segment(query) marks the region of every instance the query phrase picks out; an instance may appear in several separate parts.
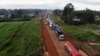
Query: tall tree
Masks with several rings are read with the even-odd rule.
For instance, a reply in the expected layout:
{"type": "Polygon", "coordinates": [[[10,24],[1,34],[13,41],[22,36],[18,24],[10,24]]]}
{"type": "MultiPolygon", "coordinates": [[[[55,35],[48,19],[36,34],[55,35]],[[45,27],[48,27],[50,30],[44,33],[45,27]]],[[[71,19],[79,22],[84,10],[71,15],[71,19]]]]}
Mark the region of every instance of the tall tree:
{"type": "Polygon", "coordinates": [[[61,17],[61,19],[65,22],[69,24],[71,24],[74,17],[74,6],[70,3],[68,3],[65,7],[63,11],[63,13],[61,17]]]}

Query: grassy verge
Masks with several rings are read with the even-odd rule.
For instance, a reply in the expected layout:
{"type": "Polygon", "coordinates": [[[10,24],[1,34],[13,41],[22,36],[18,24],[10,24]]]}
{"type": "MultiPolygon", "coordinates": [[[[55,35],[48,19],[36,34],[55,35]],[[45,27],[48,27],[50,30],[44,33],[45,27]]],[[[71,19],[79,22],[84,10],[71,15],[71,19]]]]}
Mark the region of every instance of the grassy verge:
{"type": "Polygon", "coordinates": [[[100,52],[100,46],[93,45],[92,47],[100,52]]]}

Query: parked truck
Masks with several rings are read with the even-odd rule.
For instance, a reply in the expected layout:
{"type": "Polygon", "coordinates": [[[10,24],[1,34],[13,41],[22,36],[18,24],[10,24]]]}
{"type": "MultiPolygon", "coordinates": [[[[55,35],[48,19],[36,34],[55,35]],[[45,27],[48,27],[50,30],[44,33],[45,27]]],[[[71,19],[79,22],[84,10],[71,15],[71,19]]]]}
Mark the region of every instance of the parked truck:
{"type": "Polygon", "coordinates": [[[57,35],[59,40],[64,40],[64,35],[62,31],[59,27],[55,27],[54,30],[56,34],[57,35]]]}

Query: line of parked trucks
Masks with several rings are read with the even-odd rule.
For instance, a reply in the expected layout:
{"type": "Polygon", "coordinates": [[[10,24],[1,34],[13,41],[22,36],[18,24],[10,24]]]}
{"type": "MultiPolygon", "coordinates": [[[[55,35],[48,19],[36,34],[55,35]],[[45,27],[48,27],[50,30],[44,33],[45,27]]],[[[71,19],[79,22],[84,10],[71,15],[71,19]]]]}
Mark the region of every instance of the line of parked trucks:
{"type": "Polygon", "coordinates": [[[49,26],[53,31],[54,29],[54,31],[56,34],[59,40],[64,40],[64,35],[62,30],[61,27],[56,24],[55,23],[52,19],[49,18],[51,17],[47,16],[46,21],[47,21],[47,25],[49,25],[49,26]]]}
{"type": "MultiPolygon", "coordinates": [[[[47,15],[46,18],[47,25],[49,25],[49,26],[53,31],[54,29],[54,31],[56,34],[59,40],[64,40],[64,35],[62,30],[61,27],[56,24],[55,23],[52,19],[51,20],[49,15],[47,15]]],[[[67,48],[68,52],[72,55],[70,56],[82,56],[76,48],[72,45],[70,41],[66,41],[64,46],[66,50],[67,48]]]]}

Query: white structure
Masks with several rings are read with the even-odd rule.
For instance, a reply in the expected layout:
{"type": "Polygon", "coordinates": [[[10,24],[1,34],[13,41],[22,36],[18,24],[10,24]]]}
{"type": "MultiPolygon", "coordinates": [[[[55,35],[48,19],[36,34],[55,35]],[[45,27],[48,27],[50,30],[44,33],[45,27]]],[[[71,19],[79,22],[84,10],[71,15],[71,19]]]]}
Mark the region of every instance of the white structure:
{"type": "Polygon", "coordinates": [[[76,17],[72,19],[74,20],[72,21],[75,21],[80,22],[81,20],[81,19],[76,17]]]}
{"type": "Polygon", "coordinates": [[[6,16],[4,15],[0,15],[0,18],[4,18],[6,16]]]}
{"type": "Polygon", "coordinates": [[[100,21],[100,17],[96,15],[95,17],[95,21],[100,21]]]}

